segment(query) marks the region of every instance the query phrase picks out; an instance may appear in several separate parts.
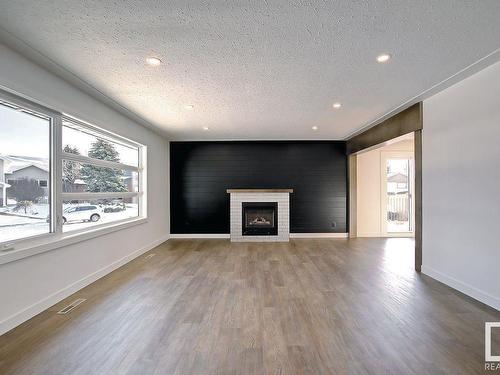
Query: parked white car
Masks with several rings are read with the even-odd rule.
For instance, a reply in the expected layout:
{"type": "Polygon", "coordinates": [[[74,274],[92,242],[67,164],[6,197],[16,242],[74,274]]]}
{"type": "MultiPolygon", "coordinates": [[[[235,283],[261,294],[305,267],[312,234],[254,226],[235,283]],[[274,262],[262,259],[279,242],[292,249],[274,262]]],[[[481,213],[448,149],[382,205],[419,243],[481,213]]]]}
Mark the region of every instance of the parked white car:
{"type": "Polygon", "coordinates": [[[80,221],[88,221],[95,222],[99,221],[101,217],[100,212],[97,206],[91,205],[82,205],[78,206],[65,208],[63,212],[63,225],[67,222],[80,221]]]}

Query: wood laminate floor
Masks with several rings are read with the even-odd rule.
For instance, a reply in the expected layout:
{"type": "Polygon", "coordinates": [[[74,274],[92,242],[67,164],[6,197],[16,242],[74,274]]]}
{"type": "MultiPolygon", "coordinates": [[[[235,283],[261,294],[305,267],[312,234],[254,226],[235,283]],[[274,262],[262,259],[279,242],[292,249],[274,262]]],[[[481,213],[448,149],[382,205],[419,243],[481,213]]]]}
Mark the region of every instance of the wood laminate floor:
{"type": "MultiPolygon", "coordinates": [[[[484,371],[484,321],[500,321],[500,313],[468,298],[429,278],[413,272],[413,241],[409,239],[323,239],[319,240],[294,240],[285,244],[257,243],[232,244],[226,240],[171,240],[80,291],[0,338],[0,374],[248,374],[475,374],[484,371]],[[86,302],[67,315],[56,315],[58,310],[76,298],[87,298],[86,302]]],[[[493,347],[500,348],[497,339],[493,347]]]]}

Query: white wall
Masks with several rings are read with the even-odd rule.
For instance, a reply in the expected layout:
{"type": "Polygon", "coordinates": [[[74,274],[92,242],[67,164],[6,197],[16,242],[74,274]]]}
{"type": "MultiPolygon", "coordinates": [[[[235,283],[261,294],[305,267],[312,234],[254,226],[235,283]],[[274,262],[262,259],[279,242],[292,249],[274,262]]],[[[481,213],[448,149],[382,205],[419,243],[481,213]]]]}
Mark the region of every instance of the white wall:
{"type": "Polygon", "coordinates": [[[381,204],[381,188],[380,153],[379,149],[375,149],[357,155],[357,237],[379,237],[381,234],[381,212],[380,208],[381,204]]]}
{"type": "Polygon", "coordinates": [[[146,145],[148,149],[148,222],[83,242],[5,264],[0,266],[0,334],[12,328],[74,292],[168,238],[169,228],[168,141],[153,132],[123,116],[6,47],[0,44],[0,85],[16,91],[37,100],[54,109],[70,114],[146,145]]]}
{"type": "Polygon", "coordinates": [[[382,169],[381,154],[385,151],[390,151],[413,152],[413,139],[406,139],[391,144],[385,145],[369,151],[363,152],[357,155],[357,237],[378,237],[385,236],[382,229],[381,194],[381,174],[382,169]]]}
{"type": "Polygon", "coordinates": [[[491,66],[424,101],[423,158],[423,272],[495,308],[500,310],[500,248],[498,234],[500,219],[500,63],[491,66]]]}

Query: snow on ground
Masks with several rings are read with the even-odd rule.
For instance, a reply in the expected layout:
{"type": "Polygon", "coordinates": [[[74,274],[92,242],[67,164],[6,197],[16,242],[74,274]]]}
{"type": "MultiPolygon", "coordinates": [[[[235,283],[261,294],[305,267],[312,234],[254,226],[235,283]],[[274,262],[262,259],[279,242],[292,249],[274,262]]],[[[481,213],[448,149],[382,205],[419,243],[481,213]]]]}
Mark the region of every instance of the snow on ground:
{"type": "Polygon", "coordinates": [[[36,219],[29,217],[18,216],[8,215],[2,215],[4,214],[0,215],[0,227],[7,226],[14,226],[30,224],[41,222],[45,222],[45,220],[40,219],[36,219]]]}
{"type": "Polygon", "coordinates": [[[12,241],[20,238],[24,238],[38,235],[45,234],[49,232],[49,224],[44,221],[38,220],[28,225],[6,226],[2,226],[3,215],[0,215],[0,242],[12,241]]]}
{"type": "Polygon", "coordinates": [[[4,207],[0,207],[0,212],[11,213],[21,216],[28,216],[44,218],[45,219],[49,213],[49,205],[47,204],[33,204],[33,206],[28,209],[26,214],[24,214],[24,210],[21,210],[17,212],[14,211],[15,204],[11,205],[9,205],[4,207]]]}
{"type": "MultiPolygon", "coordinates": [[[[49,211],[49,204],[34,205],[38,214],[35,219],[32,214],[28,217],[20,213],[13,215],[0,214],[0,242],[4,242],[33,236],[48,233],[50,226],[46,221],[49,211]]],[[[69,232],[82,229],[86,229],[98,225],[134,217],[138,217],[138,208],[137,204],[126,204],[126,210],[113,213],[106,213],[100,212],[101,219],[96,222],[74,222],[68,223],[63,226],[63,232],[69,232]]],[[[12,207],[1,207],[0,212],[12,211],[12,207]]],[[[68,207],[65,204],[64,208],[68,207]]]]}
{"type": "Polygon", "coordinates": [[[63,232],[68,232],[88,228],[105,223],[109,223],[115,221],[136,217],[138,216],[138,208],[137,204],[126,204],[126,209],[123,211],[111,213],[99,213],[101,217],[100,221],[94,222],[72,222],[66,223],[63,227],[63,232]]]}

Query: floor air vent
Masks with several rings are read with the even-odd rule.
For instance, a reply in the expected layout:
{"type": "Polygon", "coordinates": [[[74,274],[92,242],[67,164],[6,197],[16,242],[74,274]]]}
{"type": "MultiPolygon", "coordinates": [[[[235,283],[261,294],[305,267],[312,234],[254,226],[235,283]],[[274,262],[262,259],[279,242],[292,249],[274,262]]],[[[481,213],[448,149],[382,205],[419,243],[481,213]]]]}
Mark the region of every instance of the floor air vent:
{"type": "Polygon", "coordinates": [[[77,299],[70,304],[59,311],[58,310],[57,314],[66,314],[73,310],[75,308],[82,303],[86,301],[86,299],[77,299]]]}

